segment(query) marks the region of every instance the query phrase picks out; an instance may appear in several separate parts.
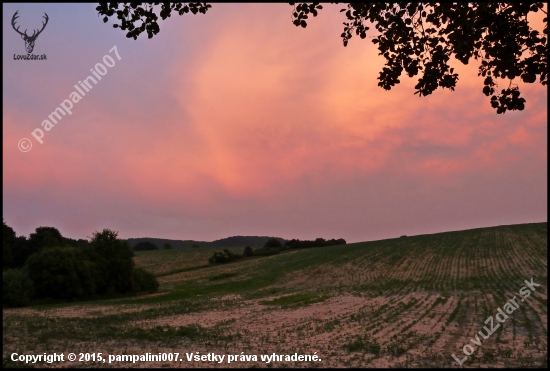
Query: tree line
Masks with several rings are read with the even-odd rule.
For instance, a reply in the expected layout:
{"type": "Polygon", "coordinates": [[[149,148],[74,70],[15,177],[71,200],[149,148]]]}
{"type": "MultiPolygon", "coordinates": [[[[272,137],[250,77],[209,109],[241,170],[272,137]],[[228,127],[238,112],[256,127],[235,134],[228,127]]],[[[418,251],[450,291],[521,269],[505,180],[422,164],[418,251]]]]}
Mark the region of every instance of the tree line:
{"type": "Polygon", "coordinates": [[[341,238],[326,240],[322,238],[318,238],[314,240],[304,240],[294,239],[287,241],[283,244],[277,239],[272,238],[267,241],[263,247],[255,249],[249,246],[245,247],[242,254],[237,254],[227,249],[220,251],[216,251],[208,260],[209,264],[216,264],[227,263],[247,257],[258,256],[268,256],[278,254],[282,251],[296,249],[319,247],[346,244],[346,240],[341,238]]]}
{"type": "MultiPolygon", "coordinates": [[[[159,250],[159,247],[155,244],[151,242],[147,241],[142,241],[144,242],[140,242],[133,247],[133,250],[136,251],[159,250]]],[[[172,245],[170,243],[166,243],[163,245],[163,249],[172,249],[172,245]]]]}
{"type": "Polygon", "coordinates": [[[134,254],[127,242],[118,238],[118,233],[109,229],[93,233],[90,241],[81,239],[77,240],[63,237],[57,229],[52,227],[38,227],[29,237],[17,236],[14,230],[3,221],[3,307],[26,306],[45,299],[72,300],[92,299],[144,292],[152,293],[158,290],[158,282],[153,274],[140,267],[135,267],[133,259],[134,254]]]}

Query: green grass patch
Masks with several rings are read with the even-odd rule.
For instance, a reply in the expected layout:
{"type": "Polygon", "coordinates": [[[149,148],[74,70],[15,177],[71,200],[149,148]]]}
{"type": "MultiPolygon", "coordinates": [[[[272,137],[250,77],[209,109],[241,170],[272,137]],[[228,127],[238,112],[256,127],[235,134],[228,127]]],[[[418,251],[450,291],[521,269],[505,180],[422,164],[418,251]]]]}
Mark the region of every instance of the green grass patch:
{"type": "Polygon", "coordinates": [[[211,281],[221,280],[237,276],[239,274],[236,272],[231,273],[227,272],[228,273],[222,273],[215,276],[209,278],[210,282],[211,281]]]}
{"type": "Polygon", "coordinates": [[[202,265],[191,267],[176,269],[166,272],[161,273],[154,275],[157,277],[161,277],[175,274],[185,272],[192,271],[196,270],[210,267],[209,263],[204,265],[202,265]]]}
{"type": "Polygon", "coordinates": [[[362,351],[373,354],[379,356],[381,352],[381,348],[379,344],[374,340],[369,340],[366,336],[362,337],[358,336],[355,339],[348,343],[344,344],[342,348],[350,352],[355,352],[362,351]]]}

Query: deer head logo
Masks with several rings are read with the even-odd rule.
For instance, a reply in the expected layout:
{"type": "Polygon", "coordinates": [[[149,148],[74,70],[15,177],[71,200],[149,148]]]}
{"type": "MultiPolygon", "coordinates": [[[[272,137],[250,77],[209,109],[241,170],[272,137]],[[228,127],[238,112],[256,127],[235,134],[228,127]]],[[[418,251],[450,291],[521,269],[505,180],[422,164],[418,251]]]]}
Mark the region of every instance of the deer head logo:
{"type": "Polygon", "coordinates": [[[18,10],[13,16],[12,21],[12,26],[15,31],[19,33],[25,42],[25,46],[28,53],[32,53],[36,40],[39,35],[44,29],[47,24],[49,19],[47,14],[45,12],[45,22],[43,22],[42,30],[35,30],[31,36],[27,35],[27,30],[23,33],[19,31],[19,27],[16,28],[16,20],[19,16],[18,15],[18,10]]]}

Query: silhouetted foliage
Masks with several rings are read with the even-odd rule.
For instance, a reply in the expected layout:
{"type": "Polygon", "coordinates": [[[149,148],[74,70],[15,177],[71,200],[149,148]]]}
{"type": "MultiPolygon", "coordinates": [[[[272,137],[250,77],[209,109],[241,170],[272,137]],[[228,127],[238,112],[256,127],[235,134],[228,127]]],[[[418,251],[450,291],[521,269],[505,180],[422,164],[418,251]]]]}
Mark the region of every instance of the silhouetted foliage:
{"type": "Polygon", "coordinates": [[[28,240],[25,236],[17,236],[14,240],[11,247],[12,255],[12,268],[22,267],[34,251],[30,244],[28,240]]]}
{"type": "MultiPolygon", "coordinates": [[[[400,82],[399,78],[404,70],[410,78],[420,74],[415,94],[426,97],[439,87],[454,90],[459,76],[448,63],[452,56],[464,64],[468,64],[471,58],[481,61],[478,76],[485,76],[483,92],[486,96],[491,95],[490,104],[499,114],[509,110],[524,110],[525,99],[520,97],[520,90],[512,81],[519,76],[524,83],[533,83],[539,78],[542,85],[547,85],[547,18],[545,17],[543,35],[528,25],[528,13],[543,11],[543,2],[531,3],[458,3],[429,4],[415,3],[348,3],[346,9],[342,9],[349,22],[344,23],[344,31],[341,35],[345,47],[354,33],[364,39],[369,29],[368,22],[373,23],[379,35],[370,37],[386,60],[386,64],[380,73],[378,85],[388,90],[400,82]],[[494,78],[510,79],[508,87],[495,94],[498,85],[494,78]]],[[[300,3],[295,6],[293,17],[300,20],[300,26],[306,27],[307,14],[311,13],[311,5],[300,3]]]]}
{"type": "Polygon", "coordinates": [[[159,249],[158,246],[148,241],[144,241],[146,242],[141,242],[134,246],[133,250],[138,251],[153,250],[157,250],[159,249]]]}
{"type": "Polygon", "coordinates": [[[260,247],[264,246],[265,242],[271,238],[277,238],[281,243],[285,243],[284,239],[278,237],[260,236],[230,236],[232,237],[223,238],[209,242],[205,241],[185,240],[176,240],[157,238],[144,237],[140,238],[130,238],[126,240],[132,248],[143,242],[148,242],[162,248],[167,242],[171,245],[173,249],[186,248],[199,248],[203,246],[216,247],[221,249],[233,247],[242,247],[247,246],[256,247],[260,247]]]}
{"type": "MultiPolygon", "coordinates": [[[[37,227],[34,233],[31,233],[28,239],[23,236],[18,236],[14,238],[11,244],[11,250],[12,260],[11,267],[15,268],[23,266],[31,255],[39,251],[44,248],[55,247],[59,247],[68,245],[72,245],[73,240],[64,238],[56,228],[52,227],[37,227]]],[[[79,246],[83,246],[83,244],[79,244],[79,246]]]]}
{"type": "Polygon", "coordinates": [[[64,246],[64,239],[60,232],[56,228],[52,227],[37,227],[34,233],[31,233],[28,240],[30,245],[35,252],[43,248],[55,247],[64,246]]]}
{"type": "Polygon", "coordinates": [[[225,247],[241,247],[243,246],[260,247],[264,246],[269,239],[274,238],[284,243],[284,239],[274,237],[262,236],[233,236],[213,241],[209,243],[208,242],[208,246],[212,246],[224,248],[225,247]]]}
{"type": "Polygon", "coordinates": [[[208,260],[210,264],[218,264],[225,263],[229,262],[229,258],[225,252],[221,251],[216,251],[208,260]]]}
{"type": "Polygon", "coordinates": [[[134,254],[128,243],[117,238],[118,232],[113,231],[105,228],[102,232],[94,232],[91,241],[90,246],[86,251],[88,256],[92,262],[96,264],[98,274],[97,281],[97,293],[102,294],[126,293],[132,290],[132,272],[134,265],[133,259],[134,254]]]}
{"type": "Polygon", "coordinates": [[[22,236],[17,236],[11,227],[7,226],[5,222],[3,224],[3,245],[4,267],[9,267],[13,268],[22,267],[30,256],[44,248],[69,246],[83,248],[89,244],[88,240],[81,239],[77,240],[69,238],[63,237],[59,231],[53,227],[40,227],[36,228],[35,232],[30,234],[29,238],[22,236]]]}
{"type": "Polygon", "coordinates": [[[13,266],[13,259],[12,248],[16,235],[15,231],[5,223],[3,219],[3,247],[2,245],[3,251],[3,269],[13,266]]]}
{"type": "Polygon", "coordinates": [[[293,249],[308,248],[315,247],[330,246],[335,245],[346,244],[346,240],[341,238],[339,239],[334,239],[326,240],[322,238],[318,238],[314,241],[310,240],[305,240],[293,239],[285,243],[285,247],[289,249],[293,249]]]}
{"type": "Polygon", "coordinates": [[[274,238],[270,238],[265,244],[264,247],[267,248],[280,248],[283,246],[280,241],[274,238]]]}
{"type": "Polygon", "coordinates": [[[165,243],[163,246],[164,249],[172,249],[172,245],[169,243],[165,243]]]}
{"type": "Polygon", "coordinates": [[[243,251],[243,256],[245,257],[249,257],[254,255],[254,252],[251,246],[246,246],[243,251]]]}
{"type": "Polygon", "coordinates": [[[222,250],[224,251],[216,251],[208,260],[210,264],[218,264],[231,262],[242,258],[244,256],[237,254],[236,254],[227,249],[222,250]]]}
{"type": "Polygon", "coordinates": [[[77,240],[69,238],[63,237],[63,246],[70,246],[79,248],[83,248],[87,247],[90,242],[88,240],[80,239],[77,240]]]}
{"type": "Polygon", "coordinates": [[[30,305],[34,292],[33,281],[30,279],[26,270],[20,269],[8,269],[3,271],[3,307],[18,307],[30,305]]]}
{"type": "MultiPolygon", "coordinates": [[[[354,34],[364,39],[368,37],[377,45],[379,52],[387,61],[378,78],[380,87],[389,90],[399,82],[403,71],[411,78],[420,74],[415,93],[421,96],[429,95],[439,87],[454,90],[459,76],[449,64],[451,57],[467,65],[471,58],[481,61],[478,75],[485,77],[482,93],[490,97],[490,104],[499,114],[511,110],[524,110],[526,100],[521,97],[519,87],[513,82],[517,76],[525,83],[535,83],[538,77],[542,85],[547,85],[547,16],[543,19],[544,27],[543,34],[529,26],[528,17],[531,13],[541,11],[545,13],[542,2],[530,3],[459,3],[347,3],[347,8],[341,9],[347,19],[341,36],[345,47],[354,34]],[[498,92],[497,78],[509,79],[509,85],[498,92]],[[379,32],[375,35],[367,35],[371,25],[379,32]]],[[[149,39],[159,32],[155,6],[160,3],[101,3],[96,9],[105,22],[115,14],[121,23],[112,26],[127,31],[126,37],[135,39],[143,32],[147,31],[149,39]]],[[[206,3],[162,3],[159,15],[164,20],[174,11],[181,15],[189,12],[204,14],[211,6],[206,3]]],[[[306,28],[309,15],[316,17],[322,6],[317,3],[289,3],[295,8],[292,12],[292,21],[295,26],[306,28]]]]}
{"type": "MultiPolygon", "coordinates": [[[[96,9],[100,15],[104,16],[103,20],[105,24],[109,17],[116,14],[121,23],[112,25],[116,28],[119,28],[124,31],[128,30],[126,37],[136,39],[141,33],[146,31],[150,39],[158,33],[160,29],[157,22],[158,18],[157,14],[153,11],[153,3],[146,3],[142,6],[143,3],[123,3],[121,11],[119,9],[120,3],[101,3],[96,9]],[[138,21],[141,21],[141,25],[134,24],[138,21]]],[[[164,20],[171,16],[171,12],[174,11],[181,15],[190,12],[194,14],[200,13],[204,14],[212,6],[205,3],[192,2],[194,3],[162,3],[159,15],[164,20]]],[[[160,3],[154,3],[155,6],[160,3]]]]}
{"type": "Polygon", "coordinates": [[[158,291],[159,284],[156,278],[152,273],[147,271],[141,267],[135,267],[133,270],[133,292],[142,292],[153,293],[158,291]]]}
{"type": "Polygon", "coordinates": [[[95,280],[96,282],[95,266],[92,262],[86,259],[84,253],[79,249],[72,247],[49,247],[41,250],[31,256],[28,260],[27,264],[29,276],[33,282],[35,290],[35,294],[37,298],[71,299],[83,298],[93,296],[96,291],[95,280]]]}
{"type": "Polygon", "coordinates": [[[3,284],[4,306],[26,306],[34,299],[49,298],[67,300],[90,298],[105,294],[109,295],[136,292],[154,292],[158,290],[158,283],[155,276],[141,268],[134,268],[133,252],[126,241],[118,239],[117,233],[106,228],[101,232],[94,232],[90,242],[82,239],[76,240],[63,237],[57,229],[50,227],[39,227],[28,239],[22,236],[16,237],[12,229],[4,223],[3,240],[4,245],[11,248],[13,259],[13,266],[24,267],[16,269],[4,269],[3,284]]]}

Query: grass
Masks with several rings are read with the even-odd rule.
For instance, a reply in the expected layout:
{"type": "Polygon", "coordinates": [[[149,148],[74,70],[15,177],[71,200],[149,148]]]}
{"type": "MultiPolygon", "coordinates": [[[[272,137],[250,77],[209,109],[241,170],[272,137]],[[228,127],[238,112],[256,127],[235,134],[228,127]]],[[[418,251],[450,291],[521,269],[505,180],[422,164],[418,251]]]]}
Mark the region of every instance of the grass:
{"type": "Polygon", "coordinates": [[[236,273],[222,273],[214,276],[210,278],[210,281],[222,280],[225,279],[237,276],[239,274],[235,272],[236,273]]]}

